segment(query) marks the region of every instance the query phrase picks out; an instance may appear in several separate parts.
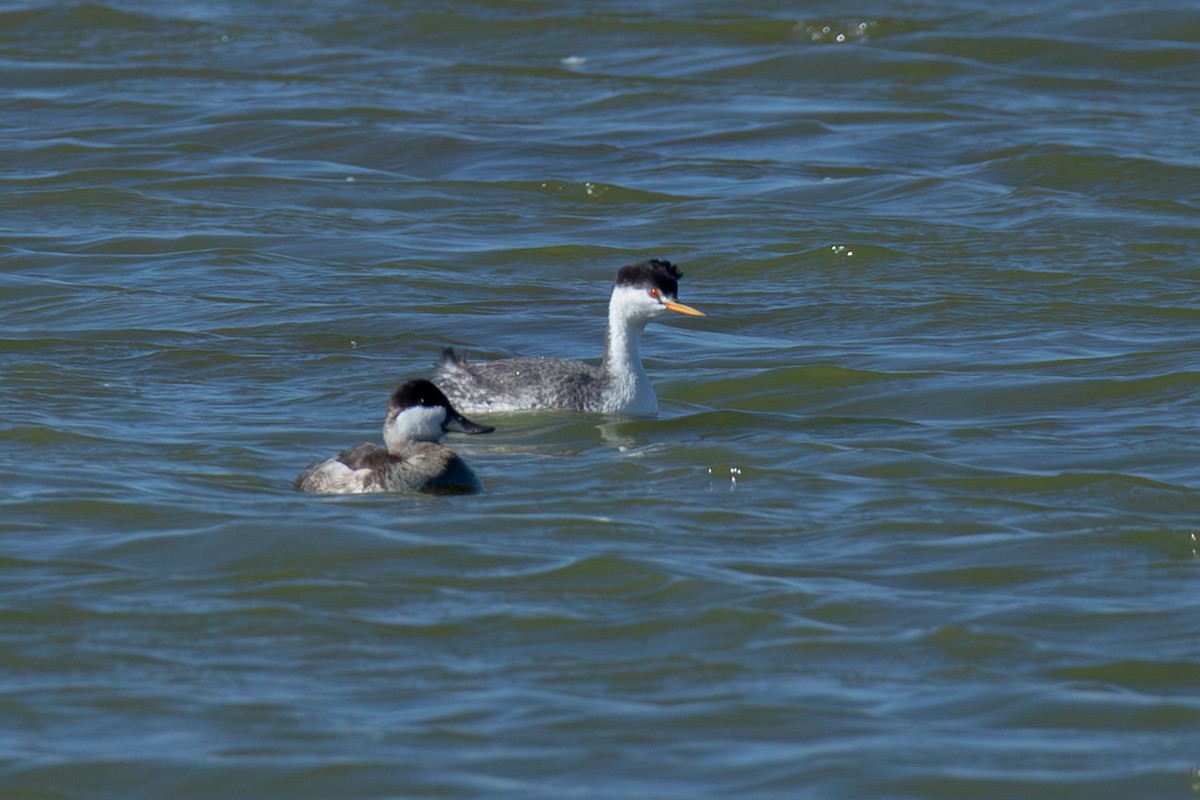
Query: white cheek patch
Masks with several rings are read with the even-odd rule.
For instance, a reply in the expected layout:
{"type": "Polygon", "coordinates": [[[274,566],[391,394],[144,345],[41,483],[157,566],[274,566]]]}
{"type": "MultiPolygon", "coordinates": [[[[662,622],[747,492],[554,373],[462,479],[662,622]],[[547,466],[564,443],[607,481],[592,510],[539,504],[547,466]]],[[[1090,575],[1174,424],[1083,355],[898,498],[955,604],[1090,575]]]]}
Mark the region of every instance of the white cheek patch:
{"type": "Polygon", "coordinates": [[[620,317],[635,319],[655,316],[666,309],[662,304],[662,299],[652,297],[645,288],[637,287],[618,287],[614,290],[610,303],[610,317],[615,309],[620,317]]]}
{"type": "Polygon", "coordinates": [[[443,425],[446,413],[442,407],[413,406],[400,412],[389,426],[390,430],[385,430],[385,441],[394,438],[402,440],[439,440],[443,434],[443,425]]]}

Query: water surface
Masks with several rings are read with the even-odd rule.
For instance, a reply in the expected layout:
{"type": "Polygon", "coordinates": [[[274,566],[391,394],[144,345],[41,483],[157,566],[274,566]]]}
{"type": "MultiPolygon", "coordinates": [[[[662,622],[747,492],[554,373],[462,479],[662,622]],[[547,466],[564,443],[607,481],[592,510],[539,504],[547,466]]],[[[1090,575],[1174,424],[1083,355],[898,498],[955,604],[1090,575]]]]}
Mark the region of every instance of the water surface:
{"type": "Polygon", "coordinates": [[[348,1],[322,3],[0,5],[0,399],[0,793],[16,797],[245,797],[1183,797],[1200,762],[1200,603],[1196,600],[1200,383],[1200,11],[1185,3],[865,3],[419,3],[348,1]],[[488,484],[482,496],[317,498],[294,493],[290,481],[312,460],[378,436],[389,390],[404,377],[426,375],[446,343],[482,358],[519,354],[598,358],[608,287],[618,266],[651,256],[682,264],[681,299],[709,314],[650,326],[642,345],[662,410],[652,421],[564,414],[491,416],[492,436],[450,439],[488,484]]]}

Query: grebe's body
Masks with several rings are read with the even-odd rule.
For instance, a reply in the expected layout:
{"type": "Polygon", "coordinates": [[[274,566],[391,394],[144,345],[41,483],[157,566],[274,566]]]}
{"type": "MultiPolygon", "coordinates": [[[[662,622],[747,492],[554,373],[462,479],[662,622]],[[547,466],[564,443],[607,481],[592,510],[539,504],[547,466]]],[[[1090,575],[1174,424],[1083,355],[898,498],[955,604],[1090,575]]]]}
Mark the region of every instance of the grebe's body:
{"type": "Polygon", "coordinates": [[[648,416],[657,414],[657,399],[641,361],[639,348],[641,335],[647,322],[667,311],[703,317],[703,313],[677,301],[679,269],[668,261],[655,259],[619,269],[610,298],[604,355],[599,366],[573,360],[523,357],[481,362],[468,362],[449,347],[445,349],[435,378],[455,405],[471,412],[553,409],[648,416]]]}
{"type": "Polygon", "coordinates": [[[456,411],[442,392],[428,380],[405,382],[391,394],[384,426],[385,448],[368,442],[344,451],[337,456],[314,464],[296,479],[295,487],[304,492],[348,494],[383,492],[460,493],[482,491],[482,482],[458,455],[437,442],[445,431],[457,431],[471,434],[492,432],[493,428],[475,424],[456,411]]]}

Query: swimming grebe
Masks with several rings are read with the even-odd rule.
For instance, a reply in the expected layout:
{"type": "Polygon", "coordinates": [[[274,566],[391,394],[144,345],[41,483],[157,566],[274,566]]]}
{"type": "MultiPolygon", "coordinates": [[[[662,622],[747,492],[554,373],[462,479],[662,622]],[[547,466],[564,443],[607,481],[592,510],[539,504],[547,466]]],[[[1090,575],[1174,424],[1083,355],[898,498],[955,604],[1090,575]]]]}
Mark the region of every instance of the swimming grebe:
{"type": "Polygon", "coordinates": [[[315,463],[296,479],[295,488],[304,492],[349,494],[383,492],[412,492],[445,493],[482,491],[482,482],[457,454],[437,442],[446,430],[472,434],[492,432],[494,428],[475,424],[455,410],[441,390],[427,380],[413,380],[401,384],[390,396],[383,432],[386,449],[368,442],[340,453],[337,457],[315,463]]]}
{"type": "Polygon", "coordinates": [[[471,412],[553,409],[652,416],[657,413],[657,399],[638,354],[640,337],[647,322],[669,310],[698,317],[705,314],[677,301],[678,280],[682,275],[677,266],[666,260],[654,259],[619,269],[610,298],[605,350],[601,364],[597,366],[574,360],[522,357],[483,362],[468,362],[451,348],[445,348],[435,378],[455,404],[471,412]]]}

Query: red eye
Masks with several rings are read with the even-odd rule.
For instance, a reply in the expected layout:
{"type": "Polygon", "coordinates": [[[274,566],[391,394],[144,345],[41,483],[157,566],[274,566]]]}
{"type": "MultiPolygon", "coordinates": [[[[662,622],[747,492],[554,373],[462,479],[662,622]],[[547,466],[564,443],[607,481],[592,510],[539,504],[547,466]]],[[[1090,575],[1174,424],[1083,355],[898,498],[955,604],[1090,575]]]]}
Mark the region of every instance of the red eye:
{"type": "Polygon", "coordinates": [[[660,299],[660,294],[658,290],[653,288],[648,290],[648,295],[655,299],[660,299]]]}

